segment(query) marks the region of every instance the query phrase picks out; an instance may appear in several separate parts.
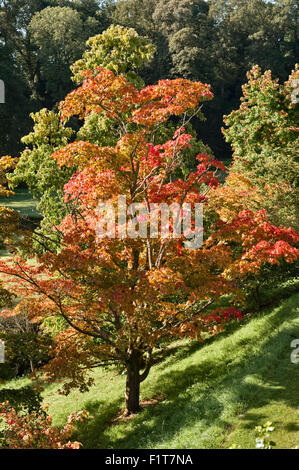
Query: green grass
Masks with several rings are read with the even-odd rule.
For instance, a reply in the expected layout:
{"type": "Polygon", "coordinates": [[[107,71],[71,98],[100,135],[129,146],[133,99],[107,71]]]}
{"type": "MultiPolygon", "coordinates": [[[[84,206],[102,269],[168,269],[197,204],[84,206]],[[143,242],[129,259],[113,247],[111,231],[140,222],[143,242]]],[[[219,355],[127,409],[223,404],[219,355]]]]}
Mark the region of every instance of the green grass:
{"type": "MultiPolygon", "coordinates": [[[[53,384],[44,391],[44,402],[49,404],[49,411],[54,417],[54,422],[59,425],[64,424],[69,413],[76,410],[89,409],[93,419],[82,425],[75,437],[81,441],[85,448],[164,448],[168,449],[191,448],[228,448],[233,444],[246,448],[255,448],[254,426],[272,421],[275,427],[272,438],[277,444],[277,448],[293,448],[299,444],[299,400],[298,396],[299,380],[299,364],[292,364],[290,360],[291,349],[290,344],[294,338],[299,338],[299,294],[295,294],[274,308],[270,308],[245,320],[240,325],[231,325],[228,331],[201,344],[189,341],[179,341],[171,344],[165,352],[157,356],[158,362],[153,368],[148,378],[142,385],[142,400],[162,395],[164,400],[157,404],[147,406],[143,412],[126,421],[111,422],[124,406],[123,398],[125,377],[101,370],[94,372],[96,383],[89,392],[83,394],[75,391],[66,397],[57,394],[58,384],[53,384]]],[[[11,387],[23,386],[29,379],[19,379],[10,383],[11,387]]]]}
{"type": "Polygon", "coordinates": [[[10,197],[0,197],[0,206],[8,207],[15,210],[20,211],[21,215],[28,217],[35,218],[40,218],[40,215],[36,208],[37,201],[34,200],[30,194],[27,189],[17,188],[14,195],[10,197]]]}

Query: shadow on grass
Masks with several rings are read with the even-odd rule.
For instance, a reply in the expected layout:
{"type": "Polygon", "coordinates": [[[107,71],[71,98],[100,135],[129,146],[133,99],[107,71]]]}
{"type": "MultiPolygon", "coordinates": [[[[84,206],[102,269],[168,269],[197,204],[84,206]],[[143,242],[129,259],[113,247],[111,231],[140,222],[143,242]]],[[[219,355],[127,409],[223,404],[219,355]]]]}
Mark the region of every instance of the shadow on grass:
{"type": "Polygon", "coordinates": [[[299,430],[299,424],[296,422],[290,422],[285,425],[284,424],[284,428],[286,431],[293,432],[298,432],[299,430]]]}
{"type": "Polygon", "coordinates": [[[224,339],[245,326],[250,320],[252,316],[248,314],[244,317],[242,321],[233,321],[225,326],[225,330],[219,333],[215,336],[211,336],[206,339],[202,342],[196,341],[191,341],[187,344],[183,346],[179,344],[174,347],[171,345],[160,350],[155,352],[154,359],[154,365],[159,364],[168,359],[167,366],[168,366],[186,358],[191,355],[211,344],[215,345],[220,342],[224,339]]]}
{"type": "Polygon", "coordinates": [[[111,421],[122,407],[123,403],[123,398],[119,398],[111,402],[107,402],[99,400],[93,401],[87,401],[84,405],[84,409],[88,410],[90,414],[90,419],[79,425],[77,432],[73,435],[74,439],[84,443],[84,447],[89,449],[96,448],[110,448],[109,443],[105,434],[105,429],[111,425],[111,421]]]}
{"type": "MultiPolygon", "coordinates": [[[[176,356],[167,362],[165,372],[161,371],[156,381],[151,386],[151,394],[161,393],[165,398],[164,402],[147,408],[141,413],[132,418],[129,423],[121,423],[111,427],[111,418],[125,405],[121,398],[111,403],[86,403],[95,419],[80,429],[78,439],[88,448],[155,448],[165,441],[171,441],[181,431],[196,425],[199,430],[199,447],[212,446],[208,436],[200,442],[201,433],[206,434],[212,426],[218,427],[218,434],[224,434],[231,426],[230,420],[232,416],[244,413],[244,427],[252,428],[258,424],[263,416],[249,410],[264,406],[274,400],[279,400],[294,408],[298,407],[297,384],[294,375],[294,365],[290,363],[290,342],[293,337],[299,335],[291,326],[287,326],[265,340],[259,349],[256,348],[256,336],[236,341],[231,355],[222,360],[218,356],[200,359],[198,363],[188,366],[180,370],[167,370],[173,362],[190,356],[206,345],[191,344],[176,348],[176,356]],[[239,360],[233,355],[238,343],[240,348],[246,347],[246,358],[239,360]],[[254,381],[247,380],[248,376],[258,379],[254,381]]],[[[262,338],[267,338],[267,330],[273,332],[289,317],[294,317],[294,312],[289,314],[294,305],[285,301],[264,324],[265,334],[262,338]]],[[[215,344],[232,332],[228,332],[220,337],[208,339],[209,344],[215,344]]],[[[297,426],[295,422],[288,425],[297,426]]]]}

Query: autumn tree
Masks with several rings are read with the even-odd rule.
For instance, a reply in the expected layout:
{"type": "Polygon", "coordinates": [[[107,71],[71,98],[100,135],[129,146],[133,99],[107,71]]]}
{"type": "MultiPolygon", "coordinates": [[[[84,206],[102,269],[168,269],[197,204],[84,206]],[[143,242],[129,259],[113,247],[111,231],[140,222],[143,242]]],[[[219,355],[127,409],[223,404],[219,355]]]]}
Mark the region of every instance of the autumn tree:
{"type": "MultiPolygon", "coordinates": [[[[11,236],[14,232],[15,228],[18,226],[19,218],[17,213],[11,209],[7,208],[3,205],[0,205],[0,249],[4,249],[6,238],[11,236]]],[[[0,158],[0,197],[7,197],[13,194],[7,187],[7,172],[12,169],[15,165],[15,160],[8,156],[0,158]]],[[[0,279],[0,308],[11,305],[12,296],[4,287],[2,282],[0,279]]]]}
{"type": "MultiPolygon", "coordinates": [[[[146,379],[153,363],[153,349],[167,338],[188,336],[202,340],[206,332],[215,333],[230,319],[240,317],[240,313],[233,305],[242,301],[240,281],[248,272],[257,272],[265,263],[292,262],[298,258],[298,235],[293,229],[280,229],[269,224],[264,213],[242,212],[230,223],[222,223],[201,250],[192,245],[202,228],[195,217],[191,215],[188,230],[180,231],[181,218],[186,216],[187,204],[204,203],[209,189],[219,184],[214,172],[219,168],[224,169],[223,165],[205,153],[197,154],[197,167],[183,178],[174,177],[184,149],[190,145],[191,136],[184,131],[188,120],[199,111],[201,102],[213,98],[209,85],[183,79],[165,80],[139,90],[122,75],[115,75],[112,71],[99,68],[97,75],[87,70],[82,85],[69,94],[61,104],[61,116],[64,121],[75,115],[82,119],[91,113],[104,114],[118,122],[119,138],[115,146],[102,146],[86,141],[74,141],[52,154],[59,166],[76,166],[77,170],[65,187],[65,199],[73,208],[58,227],[52,229],[59,234],[59,250],[49,249],[42,254],[36,253],[38,264],[34,266],[23,259],[17,256],[8,263],[0,262],[0,271],[7,276],[7,285],[24,298],[31,318],[41,321],[60,318],[60,327],[54,338],[55,345],[51,351],[52,359],[45,369],[48,380],[65,377],[64,390],[67,394],[73,386],[85,391],[93,382],[87,371],[98,366],[117,364],[126,369],[126,407],[129,414],[140,410],[140,383],[146,379]],[[148,232],[148,217],[155,215],[165,229],[165,221],[159,211],[158,203],[176,204],[176,213],[171,219],[169,236],[163,236],[160,229],[148,232]],[[182,122],[171,139],[159,144],[154,144],[154,136],[172,116],[182,117],[182,122]],[[222,295],[230,293],[232,304],[229,308],[211,308],[222,295]],[[114,225],[113,210],[123,204],[125,219],[119,208],[114,225]],[[141,224],[145,224],[146,234],[141,236],[141,224]],[[240,249],[234,249],[237,242],[240,249]]],[[[33,239],[26,237],[20,241],[22,252],[32,252],[33,239]]]]}
{"type": "MultiPolygon", "coordinates": [[[[8,189],[7,184],[7,175],[8,171],[14,169],[16,162],[12,157],[8,156],[0,157],[0,197],[6,197],[10,196],[14,193],[8,189]]],[[[10,234],[12,230],[11,227],[11,221],[16,217],[13,217],[14,211],[5,207],[4,205],[0,205],[0,215],[1,219],[0,230],[0,235],[3,237],[10,234]]]]}
{"type": "Polygon", "coordinates": [[[297,83],[299,75],[297,66],[285,84],[279,84],[278,79],[273,79],[270,71],[263,73],[259,67],[255,66],[248,74],[248,82],[244,85],[240,108],[224,118],[226,128],[222,130],[226,139],[232,146],[234,161],[230,174],[238,173],[250,179],[252,185],[256,187],[261,199],[260,206],[268,210],[269,216],[273,223],[286,226],[292,226],[298,230],[298,176],[299,172],[297,151],[298,143],[297,110],[297,83]]]}
{"type": "MultiPolygon", "coordinates": [[[[212,224],[218,221],[231,222],[240,211],[249,210],[256,212],[263,208],[267,210],[269,220],[276,225],[298,228],[298,160],[296,149],[298,141],[296,123],[296,78],[299,72],[293,71],[286,83],[282,85],[272,78],[270,70],[263,74],[260,68],[256,66],[248,74],[248,81],[243,87],[243,96],[240,108],[224,118],[227,126],[223,131],[226,138],[232,145],[234,153],[234,159],[224,185],[210,192],[205,213],[205,218],[208,234],[213,231],[212,224]]],[[[263,292],[275,288],[281,283],[298,275],[298,264],[281,263],[270,268],[266,266],[260,271],[259,275],[250,275],[243,281],[243,287],[246,291],[248,308],[258,308],[264,305],[263,292]]]]}
{"type": "MultiPolygon", "coordinates": [[[[41,223],[42,233],[51,232],[51,224],[58,224],[66,214],[67,208],[63,200],[63,188],[75,170],[75,166],[71,168],[61,167],[60,169],[50,155],[73,139],[87,141],[102,146],[115,146],[119,137],[119,126],[116,118],[104,112],[100,115],[94,111],[86,115],[75,136],[71,128],[60,121],[60,114],[44,108],[38,112],[30,114],[34,123],[32,132],[20,139],[26,147],[21,154],[14,172],[9,177],[10,185],[14,188],[25,182],[30,192],[39,202],[37,208],[44,218],[41,223]]],[[[71,66],[73,80],[77,85],[83,82],[86,71],[91,70],[95,76],[98,72],[98,67],[102,67],[113,72],[117,75],[123,74],[129,82],[133,84],[139,89],[145,85],[139,74],[143,68],[152,62],[155,52],[155,47],[148,39],[138,35],[135,29],[112,25],[106,31],[89,39],[86,44],[87,48],[82,57],[71,66]]],[[[172,136],[175,130],[175,123],[160,126],[160,131],[155,134],[156,143],[172,136]]],[[[183,150],[184,157],[180,167],[182,170],[196,167],[196,160],[188,148],[183,150]]],[[[188,132],[192,134],[192,143],[198,151],[209,153],[210,149],[197,139],[196,133],[188,126],[188,132]]]]}

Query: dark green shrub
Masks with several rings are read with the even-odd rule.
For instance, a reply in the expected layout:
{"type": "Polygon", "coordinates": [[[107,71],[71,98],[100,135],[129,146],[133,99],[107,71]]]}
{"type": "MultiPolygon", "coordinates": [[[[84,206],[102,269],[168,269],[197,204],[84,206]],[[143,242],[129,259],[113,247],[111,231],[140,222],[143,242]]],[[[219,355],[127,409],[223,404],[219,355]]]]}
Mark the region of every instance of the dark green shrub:
{"type": "Polygon", "coordinates": [[[33,372],[36,368],[40,367],[48,361],[49,357],[49,348],[52,341],[49,335],[43,333],[40,329],[38,324],[31,322],[25,314],[19,314],[21,315],[7,316],[0,317],[0,337],[5,343],[5,354],[6,362],[0,365],[0,379],[8,380],[14,377],[21,376],[33,372]]]}
{"type": "Polygon", "coordinates": [[[4,388],[0,390],[0,403],[6,402],[8,401],[12,407],[18,411],[29,413],[40,411],[42,400],[41,394],[29,385],[18,389],[14,389],[4,388]]]}

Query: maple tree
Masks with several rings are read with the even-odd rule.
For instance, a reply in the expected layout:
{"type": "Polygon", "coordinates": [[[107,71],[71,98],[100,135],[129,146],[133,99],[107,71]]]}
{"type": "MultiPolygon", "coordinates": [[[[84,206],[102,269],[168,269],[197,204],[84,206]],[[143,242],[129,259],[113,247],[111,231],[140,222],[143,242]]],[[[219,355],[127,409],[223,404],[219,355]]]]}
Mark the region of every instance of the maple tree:
{"type": "MultiPolygon", "coordinates": [[[[61,319],[50,353],[52,359],[43,369],[50,382],[64,377],[63,390],[67,394],[73,386],[85,391],[93,382],[88,370],[102,365],[118,364],[126,369],[126,407],[129,414],[140,410],[140,384],[149,374],[153,361],[153,349],[167,338],[188,336],[202,341],[207,333],[217,333],[228,320],[242,318],[238,307],[242,301],[242,280],[249,273],[257,273],[266,263],[293,262],[299,257],[298,243],[299,235],[293,229],[279,229],[268,222],[265,213],[242,212],[231,221],[220,223],[201,249],[189,249],[186,243],[196,236],[196,221],[191,216],[191,232],[165,238],[161,235],[143,238],[137,235],[144,218],[131,204],[140,204],[150,216],[158,203],[177,204],[181,216],[185,204],[204,203],[209,189],[219,186],[216,169],[225,169],[223,164],[206,153],[196,155],[196,168],[183,177],[173,177],[181,161],[183,151],[191,145],[192,136],[185,131],[186,124],[200,110],[201,102],[213,98],[209,85],[184,79],[164,80],[139,90],[122,75],[116,75],[110,70],[98,68],[98,73],[85,71],[82,85],[67,96],[60,106],[62,121],[76,115],[83,119],[91,113],[104,114],[117,123],[119,136],[116,146],[103,146],[87,141],[76,141],[56,150],[52,156],[59,166],[78,168],[64,188],[64,197],[71,210],[59,225],[53,227],[53,234],[59,235],[59,246],[57,250],[51,248],[54,236],[46,236],[38,241],[47,249],[41,254],[33,250],[34,236],[25,236],[19,242],[23,255],[0,263],[0,271],[6,275],[8,287],[25,299],[30,319],[41,322],[61,319]],[[107,220],[99,210],[99,203],[109,203],[111,208],[117,208],[120,195],[125,196],[128,206],[128,221],[118,220],[113,228],[118,237],[99,236],[99,226],[107,220]],[[172,116],[182,116],[182,122],[170,140],[155,145],[155,135],[172,116]],[[231,305],[226,308],[217,307],[217,300],[224,294],[231,294],[231,305]],[[38,264],[32,265],[31,258],[38,259],[38,264]]],[[[177,221],[172,218],[170,224],[171,234],[177,231],[177,221]]]]}
{"type": "Polygon", "coordinates": [[[286,226],[292,226],[298,230],[298,179],[299,169],[297,148],[298,144],[298,106],[296,102],[297,84],[299,75],[298,64],[284,84],[279,84],[278,80],[272,78],[271,71],[262,72],[259,66],[254,66],[247,74],[248,81],[243,87],[243,92],[240,108],[224,118],[226,127],[223,131],[226,141],[232,144],[233,152],[233,165],[229,173],[236,173],[248,178],[259,194],[260,200],[260,207],[267,209],[270,218],[273,223],[286,226]]]}
{"type": "MultiPolygon", "coordinates": [[[[63,188],[77,168],[60,166],[51,156],[55,151],[66,146],[68,142],[75,139],[90,142],[102,146],[115,146],[119,138],[118,124],[116,119],[104,112],[100,114],[93,112],[86,114],[75,136],[75,132],[70,126],[60,121],[60,113],[44,108],[39,111],[30,115],[33,121],[33,130],[20,140],[26,147],[16,162],[16,167],[13,173],[8,175],[9,183],[12,188],[25,183],[33,197],[38,200],[37,209],[43,218],[40,225],[41,236],[52,232],[51,225],[60,223],[69,210],[63,200],[63,188]]],[[[138,35],[134,29],[111,25],[105,32],[89,38],[87,42],[87,49],[79,60],[72,65],[73,79],[75,83],[81,83],[86,72],[96,76],[100,67],[113,72],[116,76],[121,74],[139,90],[144,86],[144,82],[137,73],[152,60],[155,48],[149,40],[138,35]]],[[[210,149],[201,142],[196,139],[196,134],[189,123],[187,127],[189,133],[193,135],[193,154],[188,147],[184,151],[179,171],[183,171],[185,166],[194,168],[194,148],[199,153],[203,152],[210,153],[210,149]]],[[[173,134],[176,128],[174,123],[167,122],[165,126],[160,126],[160,132],[155,134],[155,142],[168,140],[173,134]]],[[[199,111],[198,116],[203,117],[199,111]]]]}
{"type": "MultiPolygon", "coordinates": [[[[254,66],[247,75],[248,81],[243,87],[243,93],[240,108],[224,118],[226,126],[223,132],[227,141],[231,143],[234,151],[232,164],[224,185],[210,192],[205,213],[205,221],[208,226],[208,234],[212,231],[212,223],[221,220],[229,223],[236,217],[240,211],[249,210],[255,212],[266,208],[270,223],[287,227],[298,229],[298,159],[296,151],[296,144],[298,140],[298,129],[296,125],[296,81],[298,77],[298,67],[291,73],[287,82],[281,85],[278,81],[273,79],[270,70],[263,73],[259,66],[254,66]]],[[[247,277],[246,284],[247,304],[252,308],[259,308],[265,301],[261,292],[275,287],[282,282],[298,273],[298,264],[282,263],[278,266],[265,267],[258,273],[247,277]]]]}
{"type": "MultiPolygon", "coordinates": [[[[0,205],[0,249],[3,247],[6,239],[8,237],[13,233],[18,225],[19,221],[18,213],[4,206],[0,205]]],[[[7,188],[7,175],[8,171],[14,168],[15,164],[15,159],[9,156],[5,156],[0,158],[0,196],[5,197],[11,196],[14,193],[7,188]]],[[[10,306],[12,298],[9,292],[3,287],[3,284],[0,279],[0,308],[4,306],[10,306]]]]}

